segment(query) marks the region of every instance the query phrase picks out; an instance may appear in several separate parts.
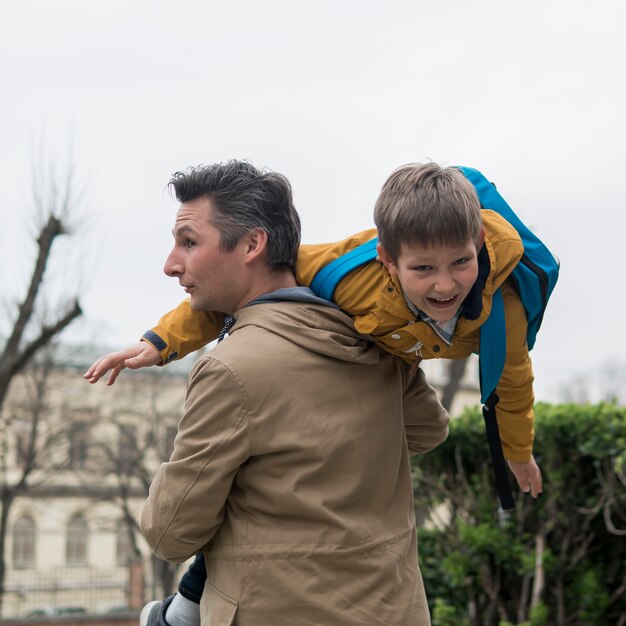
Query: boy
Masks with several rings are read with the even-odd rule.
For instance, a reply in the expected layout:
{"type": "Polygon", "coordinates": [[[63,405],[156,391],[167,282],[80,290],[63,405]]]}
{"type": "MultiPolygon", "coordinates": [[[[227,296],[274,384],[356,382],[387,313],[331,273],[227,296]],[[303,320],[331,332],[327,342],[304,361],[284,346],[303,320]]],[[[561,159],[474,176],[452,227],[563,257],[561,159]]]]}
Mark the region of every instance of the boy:
{"type": "MultiPolygon", "coordinates": [[[[356,269],[338,283],[333,301],[353,319],[356,330],[371,337],[380,347],[412,363],[431,358],[463,358],[478,350],[480,326],[490,314],[492,293],[502,286],[507,322],[507,353],[505,366],[498,388],[498,423],[504,454],[521,489],[535,497],[542,491],[541,473],[532,456],[534,395],[532,389],[533,374],[526,342],[526,316],[520,300],[507,279],[524,252],[516,230],[495,212],[482,210],[473,186],[457,168],[427,164],[407,164],[394,171],[385,183],[375,206],[374,218],[379,237],[378,252],[380,259],[356,269]]],[[[162,317],[154,328],[146,332],[138,345],[104,356],[90,367],[84,377],[94,384],[110,369],[108,384],[113,384],[121,369],[168,363],[200,348],[218,337],[225,318],[224,313],[195,310],[193,285],[182,285],[191,297],[162,317]]],[[[376,236],[376,230],[369,229],[336,243],[301,245],[295,275],[299,284],[308,286],[320,269],[336,258],[376,236]]]]}

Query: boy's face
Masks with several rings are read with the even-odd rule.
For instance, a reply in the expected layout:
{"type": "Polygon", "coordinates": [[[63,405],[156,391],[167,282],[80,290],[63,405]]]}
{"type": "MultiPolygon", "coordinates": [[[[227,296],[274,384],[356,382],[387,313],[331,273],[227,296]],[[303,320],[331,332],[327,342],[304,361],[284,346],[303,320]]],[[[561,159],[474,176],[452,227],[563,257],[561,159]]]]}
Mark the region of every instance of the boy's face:
{"type": "Polygon", "coordinates": [[[482,232],[477,242],[471,239],[461,246],[436,245],[425,247],[419,244],[402,244],[395,263],[381,244],[377,247],[379,256],[391,274],[397,276],[407,298],[421,311],[436,321],[448,321],[455,315],[477,279],[478,271],[477,254],[485,239],[482,232]]]}

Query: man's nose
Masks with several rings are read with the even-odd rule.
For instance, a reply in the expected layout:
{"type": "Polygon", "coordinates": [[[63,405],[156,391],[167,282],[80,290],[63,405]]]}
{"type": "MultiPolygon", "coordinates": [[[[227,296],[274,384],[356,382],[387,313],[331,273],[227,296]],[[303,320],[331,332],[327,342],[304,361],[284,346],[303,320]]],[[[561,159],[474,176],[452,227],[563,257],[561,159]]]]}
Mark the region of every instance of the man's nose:
{"type": "Polygon", "coordinates": [[[182,264],[179,260],[175,249],[173,249],[168,256],[165,263],[164,268],[164,273],[171,277],[175,277],[179,276],[183,273],[183,269],[182,264]]]}

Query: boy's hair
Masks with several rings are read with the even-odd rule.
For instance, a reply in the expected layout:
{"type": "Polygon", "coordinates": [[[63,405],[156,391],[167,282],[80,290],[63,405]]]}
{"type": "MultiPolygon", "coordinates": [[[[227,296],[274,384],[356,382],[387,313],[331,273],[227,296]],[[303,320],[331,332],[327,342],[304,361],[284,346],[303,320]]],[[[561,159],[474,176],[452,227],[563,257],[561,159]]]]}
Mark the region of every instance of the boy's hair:
{"type": "Polygon", "coordinates": [[[462,246],[470,239],[477,242],[482,228],[481,206],[473,186],[459,169],[452,167],[442,167],[434,163],[421,164],[407,164],[396,169],[385,182],[375,205],[374,218],[378,231],[379,240],[394,261],[398,258],[402,244],[416,243],[423,246],[441,245],[462,246]]]}
{"type": "Polygon", "coordinates": [[[246,233],[256,228],[262,228],[268,235],[266,262],[271,269],[295,268],[300,240],[300,219],[293,205],[291,184],[282,174],[260,169],[245,161],[231,160],[227,162],[187,168],[184,172],[177,172],[171,178],[168,185],[180,203],[189,202],[204,196],[210,200],[213,210],[210,223],[220,231],[220,248],[226,251],[232,250],[246,233]]]}

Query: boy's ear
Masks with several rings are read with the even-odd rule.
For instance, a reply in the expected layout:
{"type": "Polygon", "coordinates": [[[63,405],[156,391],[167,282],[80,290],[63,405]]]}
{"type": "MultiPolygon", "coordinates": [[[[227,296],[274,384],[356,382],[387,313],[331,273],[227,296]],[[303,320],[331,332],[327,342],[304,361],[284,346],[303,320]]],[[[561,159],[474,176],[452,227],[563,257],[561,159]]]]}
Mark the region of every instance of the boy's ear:
{"type": "Polygon", "coordinates": [[[485,229],[481,228],[479,235],[477,239],[476,244],[477,251],[480,251],[484,243],[485,239],[485,229]]]}
{"type": "Polygon", "coordinates": [[[382,243],[378,243],[376,248],[378,256],[389,272],[390,274],[395,275],[397,274],[397,269],[395,264],[392,258],[385,248],[382,243]]]}

